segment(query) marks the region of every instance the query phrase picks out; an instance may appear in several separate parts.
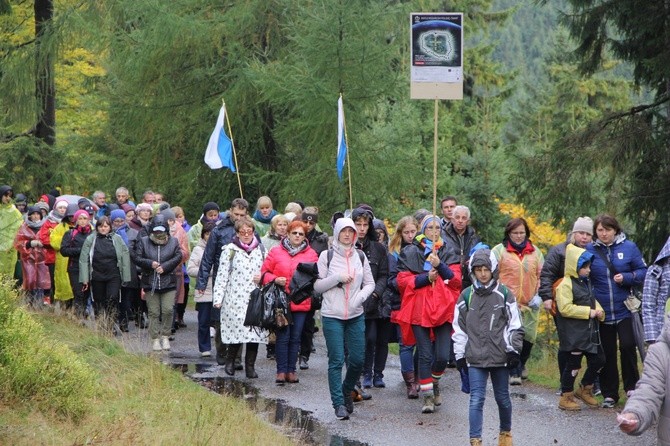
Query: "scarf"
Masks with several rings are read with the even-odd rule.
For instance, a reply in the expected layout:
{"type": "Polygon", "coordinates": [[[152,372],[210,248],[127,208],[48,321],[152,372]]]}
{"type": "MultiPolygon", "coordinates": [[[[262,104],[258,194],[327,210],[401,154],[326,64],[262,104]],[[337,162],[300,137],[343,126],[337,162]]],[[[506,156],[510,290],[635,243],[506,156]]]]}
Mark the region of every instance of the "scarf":
{"type": "Polygon", "coordinates": [[[80,233],[84,234],[88,234],[91,232],[91,228],[90,224],[85,225],[87,226],[82,227],[78,225],[72,229],[71,239],[74,240],[77,234],[80,233]]]}
{"type": "Polygon", "coordinates": [[[270,213],[268,217],[263,217],[260,211],[261,210],[256,210],[253,215],[253,219],[259,222],[266,224],[270,224],[273,217],[279,214],[278,213],[274,208],[270,213]]]}
{"type": "Polygon", "coordinates": [[[304,239],[298,247],[294,247],[289,240],[287,236],[281,240],[281,245],[288,253],[292,258],[308,247],[308,243],[304,239]]]}
{"type": "Polygon", "coordinates": [[[506,245],[507,251],[516,253],[519,257],[523,258],[526,254],[531,254],[535,249],[532,244],[527,237],[521,244],[517,244],[508,239],[505,240],[504,243],[506,245]]]}
{"type": "Polygon", "coordinates": [[[38,221],[34,221],[30,220],[26,215],[25,221],[26,225],[34,232],[36,232],[41,228],[44,223],[45,219],[41,219],[38,221]]]}
{"type": "MultiPolygon", "coordinates": [[[[428,238],[423,234],[421,234],[416,237],[416,239],[424,250],[424,257],[428,257],[433,250],[433,246],[435,247],[435,251],[439,250],[443,245],[443,241],[440,236],[436,241],[434,241],[428,238]]],[[[429,271],[433,268],[431,263],[427,260],[425,260],[424,265],[424,271],[429,271]]]]}
{"type": "Polygon", "coordinates": [[[127,247],[128,245],[129,247],[129,241],[127,236],[127,232],[128,226],[124,223],[123,225],[114,230],[123,240],[127,247]]]}
{"type": "Polygon", "coordinates": [[[149,234],[149,238],[154,244],[159,245],[166,245],[168,242],[169,238],[169,234],[167,232],[155,233],[153,232],[149,234]]]}
{"type": "Polygon", "coordinates": [[[47,215],[47,219],[52,222],[56,223],[60,223],[64,217],[64,214],[60,214],[54,209],[47,215]]]}
{"type": "Polygon", "coordinates": [[[248,255],[249,254],[259,245],[259,242],[255,235],[250,244],[246,244],[241,241],[237,235],[233,237],[232,242],[234,244],[245,251],[248,255]]]}

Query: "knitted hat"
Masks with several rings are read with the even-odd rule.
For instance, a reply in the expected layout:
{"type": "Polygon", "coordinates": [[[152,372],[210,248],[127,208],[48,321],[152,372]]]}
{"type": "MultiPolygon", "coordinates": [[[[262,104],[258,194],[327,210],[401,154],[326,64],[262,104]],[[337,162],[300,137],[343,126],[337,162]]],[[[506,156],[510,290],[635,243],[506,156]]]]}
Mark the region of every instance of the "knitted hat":
{"type": "Polygon", "coordinates": [[[110,217],[112,221],[116,220],[117,219],[121,219],[125,220],[125,212],[121,209],[117,209],[113,211],[112,210],[110,217]]]}
{"type": "Polygon", "coordinates": [[[34,206],[28,206],[27,208],[26,215],[30,216],[30,215],[34,213],[39,213],[41,216],[41,208],[36,205],[32,205],[34,206]]]}
{"type": "Polygon", "coordinates": [[[47,214],[49,211],[49,207],[48,203],[40,201],[33,206],[37,208],[41,211],[44,210],[47,214]]]}
{"type": "Polygon", "coordinates": [[[121,205],[121,209],[125,212],[123,213],[127,213],[130,211],[135,211],[135,207],[132,205],[128,203],[125,203],[121,205]]]}
{"type": "Polygon", "coordinates": [[[147,210],[153,213],[153,208],[150,204],[146,203],[140,203],[136,206],[135,211],[138,213],[144,210],[147,210]]]}
{"type": "Polygon", "coordinates": [[[314,212],[315,208],[308,208],[302,212],[301,216],[301,220],[304,222],[312,222],[317,223],[318,221],[318,211],[314,212]]]}
{"type": "Polygon", "coordinates": [[[72,217],[72,222],[76,223],[79,217],[81,216],[85,216],[89,219],[89,215],[87,211],[82,209],[80,209],[76,211],[72,217]]]}
{"type": "Polygon", "coordinates": [[[575,222],[573,226],[572,232],[584,232],[590,234],[588,235],[593,235],[593,221],[590,217],[586,216],[584,217],[579,217],[575,222]]]}
{"type": "Polygon", "coordinates": [[[432,221],[436,221],[439,227],[440,222],[439,218],[434,215],[430,214],[427,215],[425,215],[421,221],[420,226],[420,231],[423,235],[425,232],[425,230],[428,224],[432,221]]]}
{"type": "Polygon", "coordinates": [[[174,212],[169,208],[167,209],[161,210],[160,215],[162,215],[164,216],[166,220],[176,220],[176,216],[174,212]]]}
{"type": "Polygon", "coordinates": [[[208,202],[203,205],[203,209],[202,213],[205,214],[210,211],[213,210],[217,210],[215,211],[220,212],[220,208],[218,204],[215,202],[208,202]]]}
{"type": "Polygon", "coordinates": [[[15,203],[19,204],[22,203],[27,203],[27,199],[25,195],[21,193],[20,193],[16,195],[15,199],[15,203]]]}

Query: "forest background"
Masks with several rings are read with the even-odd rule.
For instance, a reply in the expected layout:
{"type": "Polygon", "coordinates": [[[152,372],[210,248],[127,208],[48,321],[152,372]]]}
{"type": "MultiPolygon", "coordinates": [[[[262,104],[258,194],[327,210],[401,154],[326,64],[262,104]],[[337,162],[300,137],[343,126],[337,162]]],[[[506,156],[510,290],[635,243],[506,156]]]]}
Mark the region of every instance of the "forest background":
{"type": "Polygon", "coordinates": [[[668,236],[669,160],[668,92],[670,88],[670,4],[666,2],[635,2],[631,0],[462,0],[458,1],[344,0],[173,0],[0,0],[0,166],[3,182],[32,199],[58,185],[66,193],[90,194],[99,189],[111,194],[122,184],[137,198],[146,189],[162,190],[170,203],[183,206],[191,220],[199,216],[203,202],[214,200],[224,207],[239,193],[236,177],[228,170],[210,170],[202,160],[222,101],[226,100],[245,196],[253,204],[259,195],[269,195],[280,209],[295,198],[318,206],[325,216],[349,206],[348,183],[338,181],[335,166],[338,94],[344,95],[354,203],[365,202],[391,221],[422,207],[432,209],[433,101],[409,100],[409,12],[443,11],[465,13],[464,100],[439,102],[438,195],[454,194],[473,211],[473,224],[491,245],[498,242],[513,203],[566,231],[578,215],[615,214],[650,260],[668,236]]]}

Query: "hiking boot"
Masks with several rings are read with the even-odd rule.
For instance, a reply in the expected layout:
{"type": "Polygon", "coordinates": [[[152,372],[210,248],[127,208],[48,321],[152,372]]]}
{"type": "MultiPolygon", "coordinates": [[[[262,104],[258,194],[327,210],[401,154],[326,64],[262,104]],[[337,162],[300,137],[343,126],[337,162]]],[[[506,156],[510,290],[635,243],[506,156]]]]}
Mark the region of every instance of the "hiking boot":
{"type": "Polygon", "coordinates": [[[498,446],[513,446],[512,439],[512,435],[510,431],[501,431],[499,435],[498,442],[498,446]]]}
{"type": "Polygon", "coordinates": [[[439,382],[439,378],[438,380],[434,379],[433,382],[434,406],[440,406],[442,403],[442,399],[440,393],[439,382]]]}
{"type": "Polygon", "coordinates": [[[418,399],[418,393],[415,384],[415,376],[414,372],[402,372],[403,379],[405,383],[407,392],[407,399],[418,399]]]}
{"type": "Polygon", "coordinates": [[[435,410],[434,397],[433,395],[427,395],[425,396],[424,397],[424,401],[422,409],[422,413],[426,414],[429,413],[434,413],[435,410]]]}
{"type": "Polygon", "coordinates": [[[307,370],[309,369],[308,360],[305,356],[300,356],[299,359],[299,369],[302,370],[307,370]]]}
{"type": "Polygon", "coordinates": [[[373,386],[372,377],[371,373],[364,373],[362,383],[362,387],[366,389],[368,389],[372,387],[373,386]]]}
{"type": "Polygon", "coordinates": [[[521,371],[521,379],[523,380],[527,380],[529,376],[529,373],[525,366],[524,365],[521,371]]]}
{"type": "Polygon", "coordinates": [[[512,385],[521,385],[522,383],[522,379],[520,376],[512,375],[511,375],[509,379],[509,384],[512,385]]]}
{"type": "Polygon", "coordinates": [[[470,441],[470,446],[481,446],[483,445],[482,440],[481,438],[471,438],[470,441]]]}
{"type": "Polygon", "coordinates": [[[153,343],[152,348],[153,351],[161,351],[162,349],[160,341],[160,339],[156,338],[157,339],[153,339],[153,343]]]}
{"type": "Polygon", "coordinates": [[[601,406],[603,408],[614,408],[616,405],[616,401],[612,398],[606,397],[608,398],[605,398],[601,406]]]}
{"type": "Polygon", "coordinates": [[[373,377],[373,386],[376,388],[385,388],[385,384],[383,380],[383,374],[381,373],[375,373],[373,377]]]}
{"type": "Polygon", "coordinates": [[[346,407],[343,405],[341,405],[336,408],[335,409],[335,415],[338,420],[348,420],[349,418],[349,412],[348,414],[346,407]]]}
{"type": "Polygon", "coordinates": [[[167,336],[163,336],[161,339],[161,344],[162,350],[164,350],[169,351],[171,347],[170,344],[169,340],[167,336]]]}
{"type": "Polygon", "coordinates": [[[596,409],[599,405],[598,401],[594,398],[592,393],[593,385],[589,385],[585,386],[580,385],[578,389],[575,390],[574,395],[577,398],[583,401],[588,406],[596,409]]]}
{"type": "Polygon", "coordinates": [[[559,401],[559,408],[563,410],[573,411],[577,411],[581,410],[581,407],[577,401],[575,400],[573,392],[564,392],[561,397],[559,401]]]}

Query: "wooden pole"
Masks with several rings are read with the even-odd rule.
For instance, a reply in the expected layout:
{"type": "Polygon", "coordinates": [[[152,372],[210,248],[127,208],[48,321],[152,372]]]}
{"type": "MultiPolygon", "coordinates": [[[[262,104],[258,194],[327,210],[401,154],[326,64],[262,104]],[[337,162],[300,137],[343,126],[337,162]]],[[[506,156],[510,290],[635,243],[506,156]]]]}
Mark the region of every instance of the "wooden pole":
{"type": "MultiPolygon", "coordinates": [[[[433,162],[433,215],[437,216],[436,210],[437,196],[437,175],[438,161],[437,163],[438,155],[438,100],[437,97],[434,101],[434,139],[433,162]]],[[[433,239],[433,252],[436,251],[435,247],[435,243],[438,239],[433,239]]]]}
{"type": "MultiPolygon", "coordinates": [[[[352,184],[350,166],[350,160],[349,155],[350,149],[347,136],[346,127],[346,121],[344,111],[344,105],[342,108],[343,122],[343,126],[345,143],[347,148],[346,157],[346,161],[348,177],[349,196],[349,200],[350,208],[353,212],[353,203],[352,184]]],[[[342,98],[342,93],[340,93],[340,97],[342,98]]]]}
{"type": "MultiPolygon", "coordinates": [[[[234,141],[230,124],[227,111],[226,109],[225,117],[228,129],[228,133],[230,137],[234,158],[236,174],[240,193],[240,198],[244,198],[243,196],[243,192],[240,174],[239,170],[239,165],[237,159],[234,141]]],[[[223,105],[225,108],[225,101],[221,100],[223,101],[223,105]]]]}

